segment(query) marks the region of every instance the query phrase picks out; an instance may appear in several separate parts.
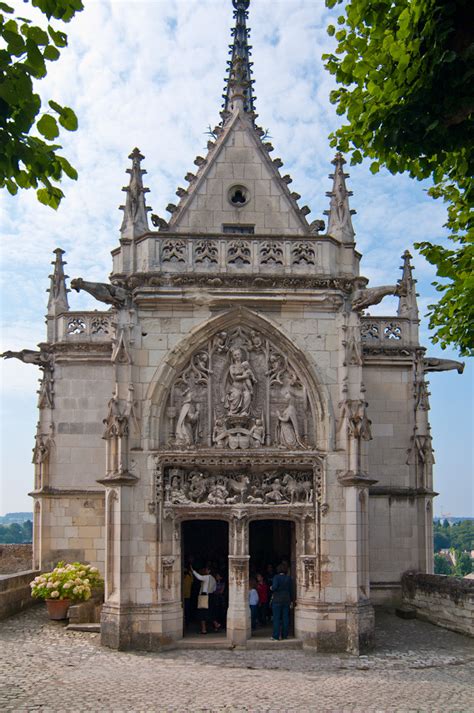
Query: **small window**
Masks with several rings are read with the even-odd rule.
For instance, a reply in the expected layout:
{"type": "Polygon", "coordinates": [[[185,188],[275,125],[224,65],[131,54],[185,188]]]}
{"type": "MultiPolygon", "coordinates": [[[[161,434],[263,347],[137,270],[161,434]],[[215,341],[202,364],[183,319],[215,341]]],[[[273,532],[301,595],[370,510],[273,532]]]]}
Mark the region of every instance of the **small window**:
{"type": "Polygon", "coordinates": [[[248,203],[249,199],[249,192],[247,188],[241,185],[234,185],[229,189],[228,194],[228,201],[232,206],[237,208],[242,207],[248,203]]]}
{"type": "Polygon", "coordinates": [[[223,225],[223,233],[232,234],[246,234],[253,235],[255,231],[254,230],[254,226],[247,225],[233,225],[229,224],[227,225],[223,225]]]}

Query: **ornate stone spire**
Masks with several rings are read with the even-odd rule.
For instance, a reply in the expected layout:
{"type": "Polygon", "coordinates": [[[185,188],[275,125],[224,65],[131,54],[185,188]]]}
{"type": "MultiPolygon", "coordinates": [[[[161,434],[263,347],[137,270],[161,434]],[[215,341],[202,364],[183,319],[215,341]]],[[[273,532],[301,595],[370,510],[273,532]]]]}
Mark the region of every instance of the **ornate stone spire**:
{"type": "Polygon", "coordinates": [[[226,113],[238,107],[249,113],[254,113],[254,99],[252,86],[254,82],[251,77],[253,64],[250,60],[251,52],[251,47],[248,43],[250,30],[246,25],[250,0],[232,0],[234,11],[235,26],[232,30],[233,43],[229,46],[232,59],[228,61],[229,69],[225,89],[223,109],[224,120],[226,113]]]}
{"type": "Polygon", "coordinates": [[[50,264],[54,265],[54,269],[53,274],[49,275],[50,281],[50,286],[48,290],[49,294],[47,313],[47,317],[55,317],[60,314],[69,310],[67,294],[69,290],[66,287],[66,278],[69,276],[64,274],[64,267],[67,263],[62,258],[65,252],[60,248],[56,248],[54,252],[57,258],[50,264]]]}
{"type": "Polygon", "coordinates": [[[132,167],[125,171],[130,174],[130,179],[129,186],[121,189],[127,193],[125,205],[119,208],[124,211],[124,217],[120,230],[122,238],[128,238],[132,239],[142,235],[149,231],[147,216],[147,212],[152,209],[146,206],[145,195],[150,190],[143,186],[142,176],[147,173],[146,170],[141,169],[141,162],[144,158],[137,147],[135,148],[129,156],[132,161],[132,167]]]}
{"type": "Polygon", "coordinates": [[[326,192],[326,195],[331,198],[329,211],[324,211],[325,215],[329,215],[327,234],[342,242],[353,242],[355,233],[352,224],[351,215],[355,214],[356,210],[351,210],[349,206],[349,197],[353,195],[351,191],[347,191],[345,180],[350,175],[344,172],[343,167],[346,162],[342,155],[339,151],[332,162],[335,167],[334,173],[328,176],[333,179],[333,187],[331,192],[326,192]]]}
{"type": "Polygon", "coordinates": [[[402,287],[400,293],[399,304],[397,313],[399,317],[407,317],[412,320],[417,321],[419,318],[418,308],[417,306],[416,281],[413,277],[413,268],[410,261],[412,257],[407,249],[402,256],[403,264],[401,268],[402,272],[402,278],[400,282],[402,287]]]}

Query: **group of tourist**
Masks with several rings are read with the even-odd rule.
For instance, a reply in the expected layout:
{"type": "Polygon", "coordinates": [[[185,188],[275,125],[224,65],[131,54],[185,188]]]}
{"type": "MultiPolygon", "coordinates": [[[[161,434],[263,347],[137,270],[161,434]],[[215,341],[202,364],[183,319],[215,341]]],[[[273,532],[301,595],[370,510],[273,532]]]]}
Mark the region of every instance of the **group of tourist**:
{"type": "Polygon", "coordinates": [[[284,560],[276,567],[276,574],[274,574],[272,565],[267,566],[266,577],[259,573],[249,579],[249,604],[251,616],[251,627],[254,631],[259,623],[263,628],[271,618],[273,625],[272,640],[287,640],[289,631],[290,609],[294,600],[294,592],[293,581],[288,572],[288,563],[284,560]]]}
{"type": "MultiPolygon", "coordinates": [[[[274,569],[273,565],[267,565],[264,572],[251,572],[248,596],[252,632],[259,626],[264,627],[273,622],[272,640],[288,639],[290,611],[294,598],[293,580],[288,573],[288,563],[283,561],[274,569]]],[[[185,567],[183,577],[183,600],[185,627],[195,618],[199,620],[201,634],[207,634],[210,629],[217,633],[225,628],[228,599],[227,583],[221,567],[221,571],[211,562],[207,562],[203,568],[195,569],[191,559],[185,567]]]]}

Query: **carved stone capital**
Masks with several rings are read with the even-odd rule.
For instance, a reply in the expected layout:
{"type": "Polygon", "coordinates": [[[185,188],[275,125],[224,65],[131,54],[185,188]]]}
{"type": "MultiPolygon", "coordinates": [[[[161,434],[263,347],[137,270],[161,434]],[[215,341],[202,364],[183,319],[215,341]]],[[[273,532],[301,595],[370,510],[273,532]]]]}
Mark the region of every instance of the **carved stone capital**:
{"type": "Polygon", "coordinates": [[[370,478],[368,475],[362,472],[358,473],[350,470],[350,471],[343,472],[338,475],[338,483],[344,487],[356,486],[359,487],[369,487],[376,484],[379,480],[370,478]]]}

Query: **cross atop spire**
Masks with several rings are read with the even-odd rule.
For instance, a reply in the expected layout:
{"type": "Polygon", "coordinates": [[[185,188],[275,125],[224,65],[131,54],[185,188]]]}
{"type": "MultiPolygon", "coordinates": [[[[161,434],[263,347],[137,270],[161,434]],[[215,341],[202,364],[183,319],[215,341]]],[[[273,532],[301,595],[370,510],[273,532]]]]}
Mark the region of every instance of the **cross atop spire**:
{"type": "Polygon", "coordinates": [[[349,204],[349,197],[353,195],[351,191],[347,191],[345,179],[349,177],[349,174],[345,173],[343,167],[346,162],[342,154],[339,151],[332,162],[335,167],[334,173],[328,176],[333,179],[333,190],[325,194],[331,198],[329,211],[324,211],[325,215],[329,215],[327,234],[342,242],[353,242],[355,233],[352,224],[351,215],[355,214],[355,211],[350,209],[349,204]]]}
{"type": "Polygon", "coordinates": [[[249,113],[254,113],[254,99],[252,86],[254,82],[252,77],[251,47],[248,43],[250,29],[246,25],[250,0],[232,0],[234,11],[235,26],[232,30],[233,43],[229,47],[232,58],[228,63],[229,68],[226,82],[223,107],[224,118],[227,113],[238,107],[249,113]]]}
{"type": "Polygon", "coordinates": [[[146,206],[145,195],[150,190],[143,186],[142,176],[147,173],[146,170],[141,169],[141,162],[144,158],[138,148],[134,148],[129,157],[132,161],[132,168],[128,168],[126,171],[130,176],[129,186],[121,188],[127,193],[125,205],[119,208],[124,211],[124,217],[120,230],[122,238],[128,238],[132,239],[149,231],[147,216],[147,212],[152,209],[146,206]]]}

